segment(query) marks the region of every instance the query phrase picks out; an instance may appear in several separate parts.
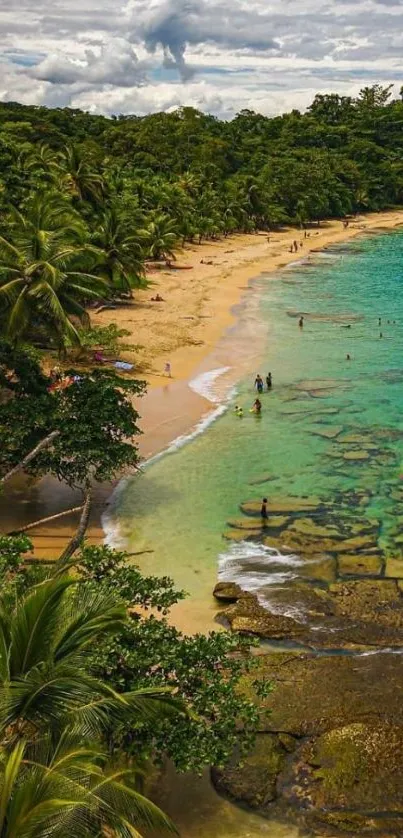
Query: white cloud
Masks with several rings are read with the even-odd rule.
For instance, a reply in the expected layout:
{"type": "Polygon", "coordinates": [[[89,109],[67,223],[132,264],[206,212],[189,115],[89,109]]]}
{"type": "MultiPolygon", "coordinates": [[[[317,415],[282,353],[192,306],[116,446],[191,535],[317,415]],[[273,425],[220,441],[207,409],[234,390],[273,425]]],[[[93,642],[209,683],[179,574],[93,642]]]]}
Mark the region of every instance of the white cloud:
{"type": "Polygon", "coordinates": [[[190,104],[228,118],[243,107],[251,107],[266,113],[282,112],[293,107],[306,108],[316,92],[356,93],[362,86],[376,82],[403,84],[401,57],[403,46],[401,21],[403,0],[208,0],[104,0],[23,0],[11,0],[0,12],[0,99],[55,106],[69,105],[107,113],[147,112],[190,104]]]}

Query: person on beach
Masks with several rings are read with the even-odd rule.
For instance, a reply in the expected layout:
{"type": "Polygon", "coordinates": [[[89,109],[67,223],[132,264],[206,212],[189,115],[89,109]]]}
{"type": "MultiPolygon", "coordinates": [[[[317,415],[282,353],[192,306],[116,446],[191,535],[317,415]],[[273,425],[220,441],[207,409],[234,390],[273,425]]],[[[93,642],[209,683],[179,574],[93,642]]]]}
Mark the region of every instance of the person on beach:
{"type": "Polygon", "coordinates": [[[263,498],[262,502],[261,511],[261,517],[263,520],[267,520],[268,516],[267,506],[268,500],[267,498],[263,498]]]}
{"type": "Polygon", "coordinates": [[[299,327],[302,329],[304,326],[304,316],[301,316],[299,320],[299,327]]]}
{"type": "Polygon", "coordinates": [[[254,412],[259,415],[261,413],[262,405],[259,399],[257,398],[254,403],[252,410],[252,412],[254,412]]]}
{"type": "Polygon", "coordinates": [[[294,247],[294,251],[297,252],[298,252],[298,244],[296,240],[295,239],[293,243],[294,247]]]}
{"type": "Polygon", "coordinates": [[[270,371],[266,377],[266,381],[267,389],[268,390],[272,389],[272,374],[270,371]]]}
{"type": "Polygon", "coordinates": [[[171,369],[171,365],[169,361],[168,360],[165,364],[164,371],[167,376],[171,378],[172,376],[171,369]]]}
{"type": "Polygon", "coordinates": [[[260,375],[261,374],[257,374],[255,381],[255,388],[260,395],[263,391],[263,380],[260,375]]]}

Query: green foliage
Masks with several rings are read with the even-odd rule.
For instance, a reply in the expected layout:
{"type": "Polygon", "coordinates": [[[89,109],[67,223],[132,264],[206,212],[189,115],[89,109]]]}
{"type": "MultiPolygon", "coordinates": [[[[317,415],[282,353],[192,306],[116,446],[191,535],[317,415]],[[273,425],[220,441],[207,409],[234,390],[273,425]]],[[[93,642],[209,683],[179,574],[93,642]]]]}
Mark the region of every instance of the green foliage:
{"type": "Polygon", "coordinates": [[[188,241],[213,239],[233,233],[272,228],[284,223],[305,224],[362,211],[379,210],[403,203],[403,98],[393,98],[391,88],[377,84],[362,90],[357,98],[334,95],[317,95],[306,113],[294,111],[271,119],[245,109],[230,122],[222,122],[187,106],[174,112],[109,119],[70,109],[52,109],[0,102],[0,323],[12,339],[52,343],[64,348],[80,341],[80,324],[88,319],[88,303],[93,299],[119,299],[146,285],[145,266],[147,259],[173,261],[178,246],[188,241]]]}
{"type": "Polygon", "coordinates": [[[128,350],[132,350],[136,348],[131,344],[126,343],[121,339],[130,336],[130,332],[124,329],[120,329],[116,324],[110,324],[106,326],[97,326],[79,330],[80,338],[80,345],[83,351],[93,349],[99,348],[113,354],[118,354],[123,351],[128,350]]]}
{"type": "MultiPolygon", "coordinates": [[[[173,823],[138,791],[139,763],[126,763],[112,756],[110,730],[117,725],[158,723],[159,719],[185,714],[183,703],[167,688],[159,689],[151,687],[118,693],[106,682],[91,673],[90,649],[120,633],[128,617],[124,604],[114,592],[97,591],[93,585],[57,574],[19,596],[4,595],[4,583],[0,603],[0,832],[2,836],[24,836],[28,838],[46,835],[65,838],[78,828],[80,835],[96,838],[101,834],[140,835],[138,829],[143,827],[176,832],[173,823]]],[[[27,549],[26,541],[17,538],[3,544],[4,554],[17,559],[15,570],[15,593],[19,592],[18,576],[22,573],[17,554],[18,548],[27,549]]],[[[0,567],[3,584],[7,575],[0,567]]]]}
{"type": "MultiPolygon", "coordinates": [[[[246,754],[253,742],[259,716],[257,704],[243,694],[241,687],[245,674],[254,672],[255,660],[250,654],[251,640],[225,632],[213,632],[208,635],[185,636],[164,620],[145,613],[151,606],[167,615],[169,607],[183,597],[184,593],[175,591],[171,580],[142,576],[126,554],[115,552],[106,547],[96,548],[88,547],[80,554],[79,569],[84,578],[96,584],[96,588],[117,591],[131,607],[130,617],[123,630],[94,650],[93,667],[95,673],[119,690],[125,691],[140,687],[170,687],[175,695],[180,696],[191,711],[188,715],[136,726],[126,724],[115,727],[113,735],[116,746],[130,753],[142,753],[161,760],[168,754],[179,770],[203,771],[204,766],[224,764],[230,756],[236,744],[246,754]]],[[[256,695],[266,694],[269,687],[265,682],[255,683],[256,695]]]]}
{"type": "MultiPolygon", "coordinates": [[[[49,392],[49,379],[41,373],[38,362],[20,350],[15,351],[5,344],[0,344],[0,379],[3,385],[3,397],[0,401],[0,474],[14,467],[45,438],[55,430],[58,434],[51,446],[38,453],[26,470],[35,475],[51,473],[72,486],[87,483],[90,479],[111,480],[125,468],[138,465],[138,453],[134,440],[141,433],[137,424],[138,414],[128,396],[141,395],[144,391],[144,382],[123,380],[114,372],[98,369],[87,375],[79,375],[77,380],[66,389],[49,392]]],[[[69,370],[68,374],[75,377],[75,370],[69,370]]]]}

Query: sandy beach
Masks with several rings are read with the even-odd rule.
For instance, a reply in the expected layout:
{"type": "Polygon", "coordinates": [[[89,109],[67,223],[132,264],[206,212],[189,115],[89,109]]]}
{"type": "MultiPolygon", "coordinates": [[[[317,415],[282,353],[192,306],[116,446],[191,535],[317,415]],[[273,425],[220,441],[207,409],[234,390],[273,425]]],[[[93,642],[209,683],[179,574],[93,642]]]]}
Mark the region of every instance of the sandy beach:
{"type": "MultiPolygon", "coordinates": [[[[228,361],[224,352],[216,353],[216,347],[238,315],[238,303],[254,295],[250,280],[263,273],[270,274],[292,262],[308,258],[310,252],[347,240],[366,231],[385,231],[403,224],[403,210],[357,217],[346,230],[340,221],[323,222],[320,227],[311,226],[306,239],[301,231],[290,228],[270,234],[237,235],[220,241],[188,246],[178,254],[176,266],[148,273],[150,288],[137,292],[133,302],[125,306],[91,315],[94,325],[115,324],[131,334],[125,340],[136,348],[122,353],[123,358],[136,364],[136,376],[147,380],[148,392],[139,405],[143,435],[139,441],[142,457],[148,457],[163,449],[179,435],[187,433],[211,407],[211,403],[189,388],[188,381],[204,370],[213,369],[228,361]],[[163,373],[167,360],[172,366],[172,380],[163,373]],[[290,246],[296,240],[299,252],[290,253],[290,246]],[[154,302],[150,299],[158,293],[164,302],[154,302]]],[[[3,531],[8,531],[32,521],[77,505],[81,494],[72,492],[52,479],[46,479],[37,484],[16,483],[0,504],[0,517],[3,531]]],[[[30,532],[38,556],[49,557],[60,554],[75,524],[76,516],[71,515],[30,532]]],[[[90,543],[100,543],[103,537],[100,518],[111,489],[110,485],[98,487],[89,534],[90,543]]]]}

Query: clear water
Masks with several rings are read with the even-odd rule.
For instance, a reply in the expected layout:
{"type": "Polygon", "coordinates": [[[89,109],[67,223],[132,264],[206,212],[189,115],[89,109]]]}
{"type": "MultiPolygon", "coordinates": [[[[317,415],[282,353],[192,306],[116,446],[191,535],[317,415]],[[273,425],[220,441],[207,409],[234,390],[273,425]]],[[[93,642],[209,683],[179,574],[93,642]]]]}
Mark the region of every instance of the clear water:
{"type": "MultiPolygon", "coordinates": [[[[227,561],[233,565],[239,557],[239,545],[231,550],[222,536],[228,520],[240,517],[239,504],[243,501],[268,496],[311,495],[331,498],[337,490],[361,487],[372,489],[372,514],[382,518],[386,538],[395,510],[388,494],[403,473],[403,440],[385,440],[382,465],[371,458],[365,463],[354,463],[332,458],[337,442],[316,435],[317,430],[335,426],[359,434],[362,428],[403,429],[403,232],[367,237],[312,255],[310,263],[281,271],[277,279],[261,277],[261,316],[268,324],[267,347],[259,369],[240,382],[234,401],[244,407],[244,419],[234,416],[233,405],[202,435],[148,467],[143,476],[130,482],[119,499],[118,518],[132,547],[153,551],[140,559],[145,571],[169,574],[193,596],[189,609],[195,621],[206,618],[206,601],[213,617],[214,607],[211,597],[219,563],[224,575],[227,561]],[[274,389],[262,396],[263,408],[260,418],[249,412],[255,397],[253,385],[255,373],[273,372],[274,389]],[[304,329],[299,329],[297,313],[306,312],[304,329]],[[257,485],[255,481],[268,476],[271,481],[257,485]]],[[[276,572],[293,573],[287,565],[276,572]]]]}
{"type": "MultiPolygon", "coordinates": [[[[144,571],[170,575],[192,595],[182,613],[184,627],[209,628],[217,608],[210,594],[218,577],[235,579],[255,591],[274,582],[286,585],[298,571],[298,559],[275,558],[261,547],[245,542],[232,546],[222,537],[228,520],[240,517],[239,503],[264,496],[311,495],[330,499],[340,490],[364,488],[372,492],[367,514],[382,519],[384,547],[393,551],[392,529],[397,509],[390,492],[403,484],[403,441],[386,436],[388,429],[403,430],[403,232],[368,237],[312,255],[310,263],[284,270],[274,279],[263,275],[259,284],[261,295],[260,316],[268,325],[267,346],[259,368],[239,382],[237,394],[226,413],[187,446],[156,461],[140,479],[129,483],[120,497],[117,514],[130,545],[136,550],[151,550],[139,560],[144,571]],[[317,435],[317,431],[335,428],[356,434],[366,430],[385,433],[381,454],[359,463],[331,455],[340,450],[336,441],[317,435]],[[273,375],[273,391],[262,394],[263,409],[260,418],[249,412],[255,397],[253,382],[256,371],[264,377],[269,370],[273,375]],[[245,407],[242,420],[233,411],[235,402],[245,407]],[[300,311],[306,314],[303,330],[297,325],[300,311]]],[[[224,835],[230,838],[261,834],[254,819],[249,833],[232,818],[224,835]]],[[[194,826],[186,815],[186,835],[190,838],[202,835],[195,812],[194,826]]],[[[215,797],[211,807],[219,815],[222,803],[215,797]]],[[[268,834],[277,835],[275,825],[268,834]]]]}

